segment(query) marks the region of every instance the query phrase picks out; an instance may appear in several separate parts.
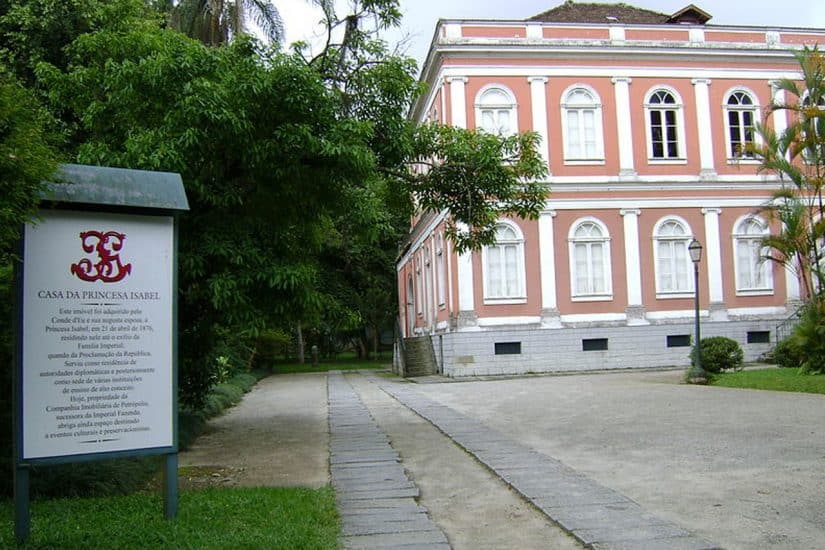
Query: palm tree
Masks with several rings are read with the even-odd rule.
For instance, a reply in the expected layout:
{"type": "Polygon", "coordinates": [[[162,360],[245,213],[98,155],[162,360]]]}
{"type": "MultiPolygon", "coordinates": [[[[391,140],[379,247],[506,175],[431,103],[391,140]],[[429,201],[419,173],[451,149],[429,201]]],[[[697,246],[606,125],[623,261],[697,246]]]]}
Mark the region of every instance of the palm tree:
{"type": "Polygon", "coordinates": [[[239,34],[249,31],[249,21],[262,32],[265,38],[273,42],[280,42],[283,38],[283,23],[276,7],[268,0],[181,0],[174,5],[171,14],[171,25],[176,28],[208,45],[215,46],[226,43],[239,34]]]}
{"type": "Polygon", "coordinates": [[[806,47],[796,55],[802,74],[802,80],[782,79],[777,84],[777,88],[784,91],[790,100],[771,104],[767,112],[782,110],[789,113],[789,126],[778,134],[765,125],[756,125],[763,143],[748,147],[761,162],[761,169],[779,174],[784,186],[774,194],[773,201],[763,209],[782,226],[779,232],[764,239],[763,244],[772,250],[768,258],[793,268],[799,275],[809,299],[825,291],[825,247],[823,241],[825,226],[825,202],[822,197],[825,184],[825,55],[816,48],[810,49],[806,47]]]}

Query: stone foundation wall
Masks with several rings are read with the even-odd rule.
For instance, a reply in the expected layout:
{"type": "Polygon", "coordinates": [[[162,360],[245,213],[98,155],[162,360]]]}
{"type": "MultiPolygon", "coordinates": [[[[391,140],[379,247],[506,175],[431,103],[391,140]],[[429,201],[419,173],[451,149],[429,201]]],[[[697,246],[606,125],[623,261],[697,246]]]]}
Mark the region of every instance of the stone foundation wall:
{"type": "MultiPolygon", "coordinates": [[[[483,330],[446,333],[432,336],[435,356],[444,375],[453,377],[638,368],[650,368],[689,365],[690,345],[684,345],[693,339],[693,322],[634,326],[591,327],[552,329],[536,327],[513,327],[487,328],[483,330]]],[[[755,361],[775,345],[776,320],[743,320],[720,322],[702,322],[702,337],[726,336],[740,343],[744,352],[745,361],[755,361]],[[749,331],[753,340],[768,337],[769,343],[748,343],[749,331]]]]}

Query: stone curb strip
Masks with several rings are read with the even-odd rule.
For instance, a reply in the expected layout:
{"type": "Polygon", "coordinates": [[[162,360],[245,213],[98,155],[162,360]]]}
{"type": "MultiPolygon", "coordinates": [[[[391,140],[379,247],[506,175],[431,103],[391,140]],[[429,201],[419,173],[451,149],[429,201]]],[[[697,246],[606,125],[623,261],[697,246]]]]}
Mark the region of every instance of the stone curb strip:
{"type": "Polygon", "coordinates": [[[369,374],[367,378],[397,400],[431,423],[494,472],[505,482],[540,509],[547,516],[589,548],[600,550],[720,550],[718,546],[697,536],[675,524],[657,517],[623,495],[594,481],[555,459],[532,450],[508,438],[499,432],[446,406],[435,402],[409,387],[387,382],[369,374]]]}
{"type": "Polygon", "coordinates": [[[439,527],[428,517],[426,509],[415,502],[419,489],[407,478],[397,452],[390,446],[387,436],[379,427],[352,387],[338,370],[328,374],[329,427],[330,431],[330,466],[332,482],[335,489],[337,506],[342,519],[343,541],[344,548],[361,549],[428,549],[451,548],[446,537],[439,527]]]}

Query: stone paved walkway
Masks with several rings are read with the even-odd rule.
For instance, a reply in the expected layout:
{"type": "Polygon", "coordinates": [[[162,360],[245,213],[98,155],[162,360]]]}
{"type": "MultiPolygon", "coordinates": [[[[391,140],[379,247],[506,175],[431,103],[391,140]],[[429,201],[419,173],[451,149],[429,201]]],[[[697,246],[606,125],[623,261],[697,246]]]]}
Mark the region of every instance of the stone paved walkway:
{"type": "Polygon", "coordinates": [[[503,480],[588,547],[596,549],[713,549],[719,547],[671,522],[656,517],[622,494],[601,485],[552,458],[534,451],[514,441],[497,431],[446,406],[436,403],[411,388],[389,383],[370,374],[369,379],[390,395],[433,424],[454,441],[499,475],[503,480]]]}
{"type": "Polygon", "coordinates": [[[427,510],[415,502],[419,490],[406,476],[397,453],[390,445],[386,435],[381,431],[351,386],[339,372],[331,372],[328,378],[329,422],[330,432],[330,469],[339,511],[342,517],[343,543],[346,548],[376,549],[380,548],[425,549],[450,548],[446,536],[427,515],[427,510]]]}

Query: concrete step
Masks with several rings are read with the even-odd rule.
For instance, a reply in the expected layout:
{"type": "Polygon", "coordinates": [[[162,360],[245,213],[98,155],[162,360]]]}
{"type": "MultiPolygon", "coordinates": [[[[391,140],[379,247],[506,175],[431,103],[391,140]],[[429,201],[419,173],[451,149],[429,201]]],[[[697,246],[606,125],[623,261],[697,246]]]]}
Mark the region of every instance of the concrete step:
{"type": "Polygon", "coordinates": [[[438,371],[431,339],[427,336],[421,337],[413,337],[404,339],[405,351],[405,371],[402,376],[409,377],[431,375],[438,371]]]}

